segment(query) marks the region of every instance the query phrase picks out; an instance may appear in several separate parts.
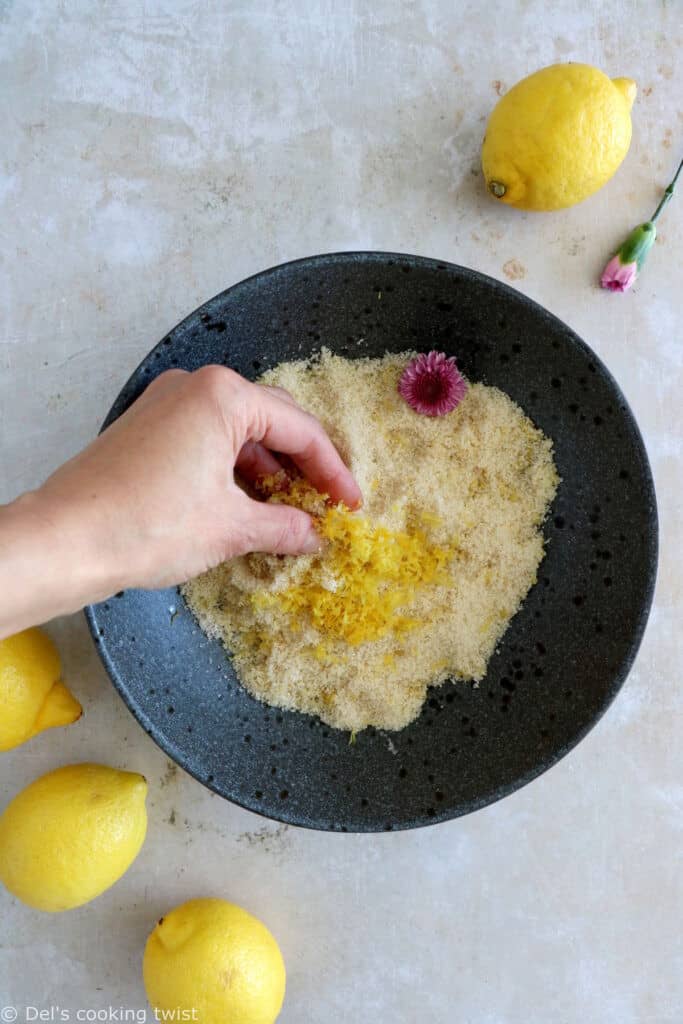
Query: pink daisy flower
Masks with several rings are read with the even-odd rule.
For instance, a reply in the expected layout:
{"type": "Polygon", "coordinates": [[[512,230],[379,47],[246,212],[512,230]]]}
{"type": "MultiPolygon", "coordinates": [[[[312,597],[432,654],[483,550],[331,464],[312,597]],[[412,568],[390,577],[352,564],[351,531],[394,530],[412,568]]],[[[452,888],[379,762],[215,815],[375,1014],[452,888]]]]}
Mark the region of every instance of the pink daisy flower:
{"type": "Polygon", "coordinates": [[[457,368],[454,358],[448,357],[442,352],[431,351],[427,354],[421,354],[412,360],[403,372],[398,385],[398,390],[403,399],[418,413],[429,416],[442,416],[456,408],[466,394],[467,384],[457,368]]]}

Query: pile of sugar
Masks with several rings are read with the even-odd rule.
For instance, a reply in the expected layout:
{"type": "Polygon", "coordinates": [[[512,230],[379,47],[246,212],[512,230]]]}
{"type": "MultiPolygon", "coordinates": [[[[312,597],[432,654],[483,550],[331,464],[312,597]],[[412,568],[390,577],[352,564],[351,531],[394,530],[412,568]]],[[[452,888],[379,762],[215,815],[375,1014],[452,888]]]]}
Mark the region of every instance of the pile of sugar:
{"type": "MultiPolygon", "coordinates": [[[[492,652],[533,583],[545,549],[540,527],[560,482],[552,459],[552,444],[502,391],[479,384],[471,385],[459,408],[446,416],[431,418],[416,414],[397,393],[397,382],[412,353],[388,354],[382,359],[346,360],[324,350],[316,361],[283,363],[262,377],[263,382],[284,387],[322,422],[359,483],[364,496],[362,515],[375,527],[410,537],[423,536],[432,549],[449,552],[446,566],[429,585],[416,585],[408,605],[395,612],[412,623],[409,629],[386,632],[378,638],[352,644],[336,635],[323,636],[308,619],[292,615],[290,595],[313,580],[330,590],[328,553],[291,559],[257,554],[235,559],[186,584],[183,593],[205,632],[222,640],[231,653],[239,678],[250,693],[269,704],[314,714],[333,727],[357,731],[371,725],[390,730],[401,729],[417,716],[429,687],[450,678],[481,680],[492,652]]],[[[344,602],[343,579],[332,582],[335,598],[344,602]]]]}

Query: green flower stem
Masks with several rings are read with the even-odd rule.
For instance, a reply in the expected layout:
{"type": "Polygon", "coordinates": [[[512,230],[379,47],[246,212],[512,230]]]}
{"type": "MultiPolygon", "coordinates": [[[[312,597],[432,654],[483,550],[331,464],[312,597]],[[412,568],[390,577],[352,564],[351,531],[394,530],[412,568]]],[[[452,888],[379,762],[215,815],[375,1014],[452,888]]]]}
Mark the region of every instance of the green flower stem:
{"type": "Polygon", "coordinates": [[[650,223],[654,224],[661,213],[672,197],[674,192],[677,181],[683,167],[683,159],[678,167],[675,176],[666,189],[658,206],[654,213],[650,219],[650,223]]]}

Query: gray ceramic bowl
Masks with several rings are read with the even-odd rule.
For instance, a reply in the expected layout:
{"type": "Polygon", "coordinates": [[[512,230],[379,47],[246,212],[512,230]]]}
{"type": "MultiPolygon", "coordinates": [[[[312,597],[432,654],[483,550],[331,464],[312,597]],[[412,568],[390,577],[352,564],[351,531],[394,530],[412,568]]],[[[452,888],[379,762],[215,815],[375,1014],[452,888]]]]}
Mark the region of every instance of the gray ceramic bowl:
{"type": "Polygon", "coordinates": [[[317,719],[264,706],[244,692],[221,645],[204,637],[176,590],[127,592],[86,611],[91,631],[112,680],[140,724],[177,763],[219,794],[265,816],[317,829],[367,831],[415,827],[462,815],[503,797],[549,768],[585,735],[612,701],[627,675],[643,634],[653,593],[657,554],[657,517],[652,478],[638,428],[617,384],[597,357],[567,326],[521,294],[472,270],[419,257],[381,253],[346,253],[314,257],[267,270],[217,295],[170,332],[138,367],[116,400],[106,422],[117,418],[155,376],[172,365],[193,369],[210,362],[225,363],[250,378],[280,361],[308,354],[323,346],[352,357],[363,337],[362,354],[378,356],[388,351],[441,349],[455,356],[467,377],[503,388],[552,439],[562,483],[545,529],[548,545],[538,582],[508,630],[481,686],[448,683],[432,691],[420,717],[404,731],[388,735],[369,728],[350,746],[348,735],[328,728],[317,719]]]}

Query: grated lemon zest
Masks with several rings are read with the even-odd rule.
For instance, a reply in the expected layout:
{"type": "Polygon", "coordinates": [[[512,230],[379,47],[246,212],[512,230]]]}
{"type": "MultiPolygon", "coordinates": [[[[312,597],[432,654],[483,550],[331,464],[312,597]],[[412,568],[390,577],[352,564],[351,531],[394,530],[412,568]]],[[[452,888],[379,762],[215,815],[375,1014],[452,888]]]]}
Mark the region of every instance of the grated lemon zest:
{"type": "Polygon", "coordinates": [[[344,507],[325,505],[322,514],[316,514],[325,498],[303,480],[294,480],[286,490],[279,490],[271,499],[304,508],[315,516],[318,530],[328,544],[322,556],[312,560],[300,582],[284,590],[273,593],[256,592],[251,599],[256,608],[278,607],[287,613],[293,623],[305,618],[322,639],[311,651],[318,661],[328,661],[330,655],[326,641],[337,640],[353,646],[377,640],[392,634],[398,636],[414,630],[421,623],[406,613],[423,588],[450,582],[449,564],[458,551],[456,544],[445,547],[432,544],[422,529],[399,531],[392,530],[344,507]],[[330,574],[340,582],[334,591],[324,584],[330,574]]]}

